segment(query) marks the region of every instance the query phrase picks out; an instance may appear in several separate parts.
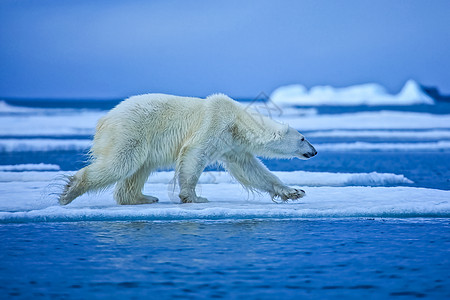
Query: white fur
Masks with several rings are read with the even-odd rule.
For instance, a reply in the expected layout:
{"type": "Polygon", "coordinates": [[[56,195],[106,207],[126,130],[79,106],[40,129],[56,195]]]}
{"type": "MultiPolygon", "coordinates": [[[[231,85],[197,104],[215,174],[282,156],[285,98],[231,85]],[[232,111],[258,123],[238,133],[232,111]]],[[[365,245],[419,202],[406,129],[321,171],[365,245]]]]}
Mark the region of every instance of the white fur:
{"type": "Polygon", "coordinates": [[[286,125],[278,123],[245,107],[223,94],[211,95],[205,99],[156,94],[148,94],[131,97],[119,104],[98,122],[91,152],[91,164],[77,172],[69,181],[60,197],[60,203],[66,205],[85,192],[101,189],[116,183],[114,197],[119,204],[139,204],[157,202],[158,198],[142,195],[142,188],[151,172],[161,168],[175,166],[180,192],[179,196],[182,202],[207,202],[206,198],[198,197],[195,192],[195,187],[201,173],[208,164],[219,162],[246,188],[267,192],[274,198],[279,197],[284,200],[301,198],[305,192],[287,187],[262,164],[255,156],[261,156],[271,158],[287,158],[298,157],[304,159],[315,155],[316,151],[304,138],[300,133],[286,125]]]}

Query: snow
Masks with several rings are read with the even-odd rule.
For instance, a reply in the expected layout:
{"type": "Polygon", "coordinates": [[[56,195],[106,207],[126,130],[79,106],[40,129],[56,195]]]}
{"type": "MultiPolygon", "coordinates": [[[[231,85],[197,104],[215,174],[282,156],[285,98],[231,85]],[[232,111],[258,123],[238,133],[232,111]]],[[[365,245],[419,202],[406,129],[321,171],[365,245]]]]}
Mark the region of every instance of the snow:
{"type": "Polygon", "coordinates": [[[412,131],[407,131],[383,130],[385,131],[377,130],[358,130],[360,131],[352,130],[330,130],[328,131],[319,131],[309,132],[306,134],[308,138],[313,137],[329,137],[344,138],[350,137],[357,138],[355,137],[372,138],[384,138],[407,139],[417,140],[432,139],[450,139],[450,130],[434,130],[412,131]]]}
{"type": "Polygon", "coordinates": [[[450,115],[446,114],[441,115],[426,113],[407,112],[395,111],[376,111],[374,112],[364,112],[337,114],[323,114],[315,116],[306,116],[301,118],[288,116],[282,119],[282,121],[301,131],[325,130],[346,129],[358,130],[377,129],[418,129],[422,130],[427,129],[450,129],[450,115]]]}
{"type": "MultiPolygon", "coordinates": [[[[105,111],[71,111],[58,114],[53,112],[51,115],[28,114],[14,115],[9,115],[1,116],[0,129],[0,136],[37,136],[50,135],[54,136],[61,135],[93,135],[97,120],[105,114],[105,111]]],[[[52,109],[46,109],[46,111],[52,111],[52,109]]]]}
{"type": "Polygon", "coordinates": [[[388,93],[384,87],[378,84],[372,83],[351,86],[343,88],[336,88],[329,86],[318,86],[312,87],[309,91],[302,85],[297,84],[280,87],[273,92],[269,98],[280,107],[293,106],[337,105],[344,106],[371,105],[406,105],[429,104],[434,104],[434,100],[422,91],[419,84],[413,80],[408,80],[400,92],[395,95],[388,93]]]}
{"type": "Polygon", "coordinates": [[[59,166],[60,165],[39,163],[40,164],[27,164],[7,165],[0,165],[0,171],[29,171],[33,170],[48,171],[55,171],[60,170],[59,166]]]}
{"type": "Polygon", "coordinates": [[[437,141],[439,142],[415,143],[372,143],[364,142],[342,143],[334,143],[314,144],[315,148],[319,151],[328,151],[369,150],[394,150],[399,151],[422,150],[429,151],[442,150],[446,150],[450,149],[450,141],[437,141]]]}
{"type": "Polygon", "coordinates": [[[58,206],[55,195],[49,196],[62,188],[63,181],[59,179],[62,174],[70,174],[74,172],[0,172],[0,191],[3,201],[0,202],[0,222],[44,222],[98,220],[164,220],[286,218],[347,217],[450,217],[450,191],[405,187],[373,187],[373,185],[389,185],[408,184],[412,182],[403,175],[372,173],[349,174],[295,171],[297,172],[273,172],[288,184],[301,186],[307,191],[307,196],[297,201],[275,204],[267,194],[249,194],[225,172],[205,172],[200,179],[197,190],[201,195],[209,198],[211,202],[204,204],[180,204],[172,183],[173,172],[159,172],[151,176],[144,188],[144,193],[155,195],[160,199],[159,203],[150,205],[130,206],[119,206],[113,201],[111,188],[102,193],[83,195],[67,206],[58,206]]]}
{"type": "Polygon", "coordinates": [[[26,113],[24,114],[33,113],[43,112],[47,111],[47,109],[37,108],[26,107],[11,105],[4,101],[0,101],[0,113],[17,114],[26,113]]]}
{"type": "Polygon", "coordinates": [[[0,152],[15,152],[38,151],[83,151],[89,149],[92,143],[92,140],[82,139],[42,139],[38,138],[36,139],[0,139],[0,152]]]}
{"type": "Polygon", "coordinates": [[[221,183],[219,194],[216,184],[200,184],[201,195],[209,198],[211,202],[202,204],[179,204],[177,198],[166,184],[147,184],[143,190],[159,198],[160,202],[156,204],[135,206],[117,206],[113,200],[111,190],[95,195],[83,195],[67,206],[58,206],[56,200],[39,194],[46,182],[13,182],[0,184],[1,189],[6,192],[2,198],[11,200],[12,204],[2,200],[2,208],[0,212],[0,223],[17,222],[48,222],[102,220],[179,220],[202,219],[238,219],[273,218],[277,219],[292,218],[343,217],[450,217],[450,191],[405,187],[306,187],[307,196],[297,201],[274,204],[267,195],[247,194],[237,184],[221,183]]]}

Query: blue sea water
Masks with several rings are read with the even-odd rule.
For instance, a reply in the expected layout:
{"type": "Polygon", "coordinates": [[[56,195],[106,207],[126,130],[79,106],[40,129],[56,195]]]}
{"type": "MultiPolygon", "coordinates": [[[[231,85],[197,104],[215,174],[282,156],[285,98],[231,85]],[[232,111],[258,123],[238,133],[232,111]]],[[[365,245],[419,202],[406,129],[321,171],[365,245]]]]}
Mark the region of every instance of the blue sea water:
{"type": "MultiPolygon", "coordinates": [[[[450,295],[450,219],[337,219],[327,218],[295,220],[246,220],[155,222],[91,222],[0,224],[0,298],[5,299],[54,298],[59,299],[109,298],[114,299],[167,298],[244,298],[254,299],[343,298],[355,299],[416,298],[448,299],[450,295]]],[[[450,152],[437,150],[423,151],[391,151],[343,151],[325,152],[308,161],[292,160],[263,160],[270,169],[286,171],[297,170],[328,172],[381,172],[401,174],[414,181],[410,186],[450,190],[450,152]]],[[[85,165],[85,153],[78,151],[47,151],[43,152],[0,152],[0,165],[10,165],[32,163],[58,164],[65,171],[78,169],[85,165]]],[[[384,109],[442,114],[450,114],[450,104],[441,103],[435,106],[391,107],[325,107],[319,108],[319,113],[333,114],[384,109]]],[[[10,101],[11,104],[33,107],[60,107],[76,109],[109,109],[118,101],[79,101],[10,101]]],[[[352,142],[351,138],[327,138],[326,142],[352,142]]],[[[325,142],[324,138],[308,138],[313,144],[325,142]]],[[[362,141],[381,142],[376,138],[369,138],[362,141]]],[[[396,139],[396,143],[417,141],[396,139]]],[[[62,136],[57,138],[68,139],[72,136],[62,136]]]]}
{"type": "Polygon", "coordinates": [[[167,298],[196,299],[216,298],[249,299],[329,299],[333,298],[352,299],[396,299],[415,298],[448,299],[450,295],[450,231],[450,220],[435,219],[377,220],[370,219],[338,220],[320,219],[316,220],[262,221],[258,220],[207,222],[83,222],[73,223],[9,224],[0,226],[1,245],[0,292],[6,298],[34,298],[75,299],[98,298],[118,299],[167,298]]]}

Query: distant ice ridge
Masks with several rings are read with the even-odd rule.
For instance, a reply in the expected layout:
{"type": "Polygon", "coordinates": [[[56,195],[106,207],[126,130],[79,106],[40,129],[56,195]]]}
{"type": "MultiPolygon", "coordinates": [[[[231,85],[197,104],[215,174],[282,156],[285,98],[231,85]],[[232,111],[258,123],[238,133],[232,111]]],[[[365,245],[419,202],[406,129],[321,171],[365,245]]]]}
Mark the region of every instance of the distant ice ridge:
{"type": "Polygon", "coordinates": [[[308,132],[304,134],[308,137],[334,137],[341,138],[345,137],[382,138],[405,139],[417,140],[436,139],[450,139],[450,130],[431,130],[411,131],[373,130],[328,130],[326,131],[318,131],[308,132]]]}
{"type": "Polygon", "coordinates": [[[434,104],[434,100],[424,92],[418,83],[413,80],[408,80],[400,92],[395,95],[388,93],[384,87],[378,84],[372,83],[351,86],[343,88],[336,88],[329,86],[317,86],[313,87],[308,91],[306,87],[299,84],[284,86],[278,88],[271,94],[270,99],[279,106],[313,106],[320,105],[343,106],[349,106],[368,105],[372,106],[381,105],[401,105],[434,104]]]}
{"type": "Polygon", "coordinates": [[[365,112],[338,114],[331,114],[311,116],[305,116],[300,118],[288,116],[282,118],[282,121],[301,131],[321,130],[352,129],[350,130],[360,129],[418,129],[422,130],[427,129],[450,129],[450,114],[441,115],[425,113],[390,111],[377,111],[375,112],[365,112]]]}
{"type": "Polygon", "coordinates": [[[5,100],[0,100],[0,115],[4,114],[23,115],[49,115],[62,114],[77,113],[89,111],[100,111],[97,109],[88,109],[66,108],[47,108],[31,107],[15,105],[8,104],[5,100]]]}
{"type": "Polygon", "coordinates": [[[92,141],[85,139],[0,139],[0,152],[25,152],[48,151],[84,151],[90,148],[92,141]]]}
{"type": "Polygon", "coordinates": [[[42,171],[56,171],[61,170],[59,166],[60,165],[39,163],[40,164],[27,164],[7,165],[0,165],[0,171],[33,171],[37,170],[42,171]]]}
{"type": "Polygon", "coordinates": [[[344,143],[340,143],[314,144],[315,148],[319,151],[333,151],[356,150],[378,150],[382,151],[391,150],[403,151],[420,150],[431,151],[442,150],[446,150],[450,149],[450,141],[437,141],[439,142],[407,143],[374,143],[362,142],[344,143]]]}
{"type": "Polygon", "coordinates": [[[106,114],[106,112],[89,110],[83,111],[70,110],[49,115],[45,114],[24,114],[2,115],[0,125],[0,136],[40,136],[49,135],[53,136],[60,135],[93,135],[95,131],[94,129],[99,118],[106,114]]]}
{"type": "Polygon", "coordinates": [[[9,104],[5,101],[0,100],[0,115],[1,113],[16,114],[27,114],[32,113],[34,114],[44,112],[48,112],[49,110],[50,109],[40,108],[36,108],[26,107],[11,105],[9,104]]]}

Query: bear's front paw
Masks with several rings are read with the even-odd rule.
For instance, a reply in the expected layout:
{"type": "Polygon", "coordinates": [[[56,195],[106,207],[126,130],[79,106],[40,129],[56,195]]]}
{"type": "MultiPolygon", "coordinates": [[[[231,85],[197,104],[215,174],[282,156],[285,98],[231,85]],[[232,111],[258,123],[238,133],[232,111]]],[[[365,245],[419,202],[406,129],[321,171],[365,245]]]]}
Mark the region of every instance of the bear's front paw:
{"type": "Polygon", "coordinates": [[[289,200],[289,199],[294,200],[301,198],[305,195],[305,191],[300,189],[295,189],[291,188],[293,189],[288,189],[280,191],[274,195],[272,195],[272,200],[275,202],[274,198],[277,197],[281,198],[282,201],[285,202],[289,200]]]}
{"type": "Polygon", "coordinates": [[[181,203],[207,203],[210,201],[206,198],[197,196],[184,196],[180,195],[181,203]]]}
{"type": "Polygon", "coordinates": [[[293,189],[288,193],[286,195],[286,200],[290,199],[295,200],[303,197],[304,195],[305,197],[305,191],[300,189],[293,189]]]}

